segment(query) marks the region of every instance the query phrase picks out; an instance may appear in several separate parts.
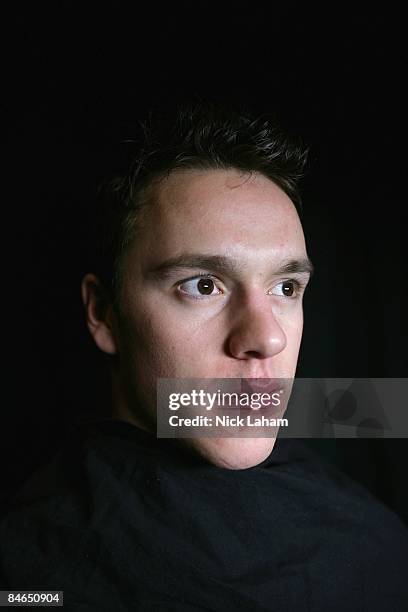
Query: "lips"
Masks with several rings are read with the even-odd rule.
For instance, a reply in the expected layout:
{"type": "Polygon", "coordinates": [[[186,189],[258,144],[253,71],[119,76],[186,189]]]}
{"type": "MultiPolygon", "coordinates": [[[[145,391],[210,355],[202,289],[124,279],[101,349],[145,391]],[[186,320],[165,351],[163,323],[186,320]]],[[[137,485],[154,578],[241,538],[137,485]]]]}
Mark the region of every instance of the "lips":
{"type": "Polygon", "coordinates": [[[241,392],[250,394],[255,393],[266,393],[271,394],[285,388],[284,387],[284,380],[275,378],[241,378],[241,392]]]}

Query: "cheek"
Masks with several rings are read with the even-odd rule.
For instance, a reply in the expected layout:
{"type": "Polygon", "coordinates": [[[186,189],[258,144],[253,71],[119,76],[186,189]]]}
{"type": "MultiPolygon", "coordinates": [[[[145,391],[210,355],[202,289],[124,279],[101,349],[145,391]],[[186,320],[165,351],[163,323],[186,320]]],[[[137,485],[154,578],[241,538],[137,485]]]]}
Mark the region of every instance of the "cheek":
{"type": "Polygon", "coordinates": [[[167,377],[176,377],[186,370],[186,366],[197,358],[200,354],[200,343],[191,325],[190,328],[182,318],[170,319],[165,308],[160,312],[155,311],[147,316],[132,316],[128,317],[126,328],[122,334],[125,359],[133,370],[137,370],[144,378],[167,377]]]}
{"type": "Polygon", "coordinates": [[[293,361],[297,360],[303,333],[303,312],[301,308],[300,310],[292,315],[293,316],[283,318],[279,322],[286,336],[287,342],[284,353],[286,359],[293,361]]]}
{"type": "Polygon", "coordinates": [[[300,344],[303,332],[303,312],[301,309],[300,312],[298,316],[294,321],[293,326],[293,334],[294,342],[298,344],[300,344]]]}
{"type": "Polygon", "coordinates": [[[300,304],[294,308],[278,314],[275,312],[275,317],[282,328],[287,338],[288,344],[294,344],[298,343],[302,335],[303,329],[303,310],[300,304]]]}
{"type": "Polygon", "coordinates": [[[207,325],[202,321],[191,322],[182,317],[178,317],[172,324],[160,325],[154,320],[149,323],[151,332],[147,339],[146,350],[155,352],[151,362],[156,372],[161,372],[163,376],[178,378],[194,378],[204,376],[216,376],[213,364],[223,358],[222,345],[223,335],[219,325],[213,323],[207,325]]]}

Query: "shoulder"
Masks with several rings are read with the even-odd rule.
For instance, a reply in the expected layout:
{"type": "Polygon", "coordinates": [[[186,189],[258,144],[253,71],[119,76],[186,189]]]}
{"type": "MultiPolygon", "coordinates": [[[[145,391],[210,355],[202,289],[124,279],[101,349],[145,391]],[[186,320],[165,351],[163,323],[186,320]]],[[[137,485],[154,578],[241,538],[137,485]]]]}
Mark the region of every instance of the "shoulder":
{"type": "MultiPolygon", "coordinates": [[[[109,564],[109,550],[92,523],[100,520],[106,510],[102,496],[109,493],[109,480],[118,481],[117,475],[112,475],[116,465],[110,460],[109,453],[115,454],[110,445],[93,435],[85,435],[76,427],[68,437],[63,447],[48,464],[39,469],[11,496],[3,503],[0,518],[0,583],[3,588],[16,588],[22,585],[26,588],[64,590],[68,598],[75,601],[87,591],[87,584],[98,584],[94,592],[105,591],[103,568],[109,564]]],[[[110,594],[115,593],[115,582],[107,589],[110,594]]],[[[105,609],[114,609],[108,605],[105,609]]]]}
{"type": "Polygon", "coordinates": [[[331,524],[335,529],[340,530],[347,525],[350,532],[360,536],[377,548],[378,554],[387,550],[394,552],[399,550],[408,562],[408,528],[399,516],[374,495],[366,488],[355,481],[338,468],[325,460],[316,452],[303,443],[297,440],[290,440],[288,451],[288,478],[298,483],[299,489],[304,493],[303,500],[308,500],[311,504],[320,508],[320,515],[322,519],[322,528],[327,524],[331,524]]]}

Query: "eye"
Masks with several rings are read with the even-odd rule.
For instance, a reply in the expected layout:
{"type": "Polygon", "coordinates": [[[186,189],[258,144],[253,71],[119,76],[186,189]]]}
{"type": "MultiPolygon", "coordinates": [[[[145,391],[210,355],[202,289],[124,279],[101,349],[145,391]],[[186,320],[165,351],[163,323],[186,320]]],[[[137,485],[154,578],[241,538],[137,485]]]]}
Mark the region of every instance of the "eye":
{"type": "Polygon", "coordinates": [[[293,279],[289,279],[281,282],[272,289],[267,293],[284,297],[292,298],[296,298],[301,289],[301,284],[297,280],[293,279]]]}
{"type": "Polygon", "coordinates": [[[214,280],[209,277],[195,277],[179,284],[179,291],[187,295],[196,299],[201,299],[210,296],[220,295],[222,293],[216,285],[214,280]]]}

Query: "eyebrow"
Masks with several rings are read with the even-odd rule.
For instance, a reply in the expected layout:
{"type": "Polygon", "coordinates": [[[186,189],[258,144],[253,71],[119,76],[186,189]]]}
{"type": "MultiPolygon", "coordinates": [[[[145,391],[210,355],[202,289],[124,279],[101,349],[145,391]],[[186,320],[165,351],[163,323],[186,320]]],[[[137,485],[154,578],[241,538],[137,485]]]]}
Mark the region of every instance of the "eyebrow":
{"type": "MultiPolygon", "coordinates": [[[[158,279],[163,279],[169,276],[175,271],[181,269],[192,269],[197,268],[210,270],[216,272],[222,272],[232,274],[236,273],[240,267],[236,260],[220,255],[183,254],[169,259],[161,263],[156,267],[148,272],[148,276],[152,276],[158,279]]],[[[314,271],[314,267],[311,261],[308,257],[283,260],[273,274],[278,275],[296,273],[308,273],[311,277],[314,271]]]]}

